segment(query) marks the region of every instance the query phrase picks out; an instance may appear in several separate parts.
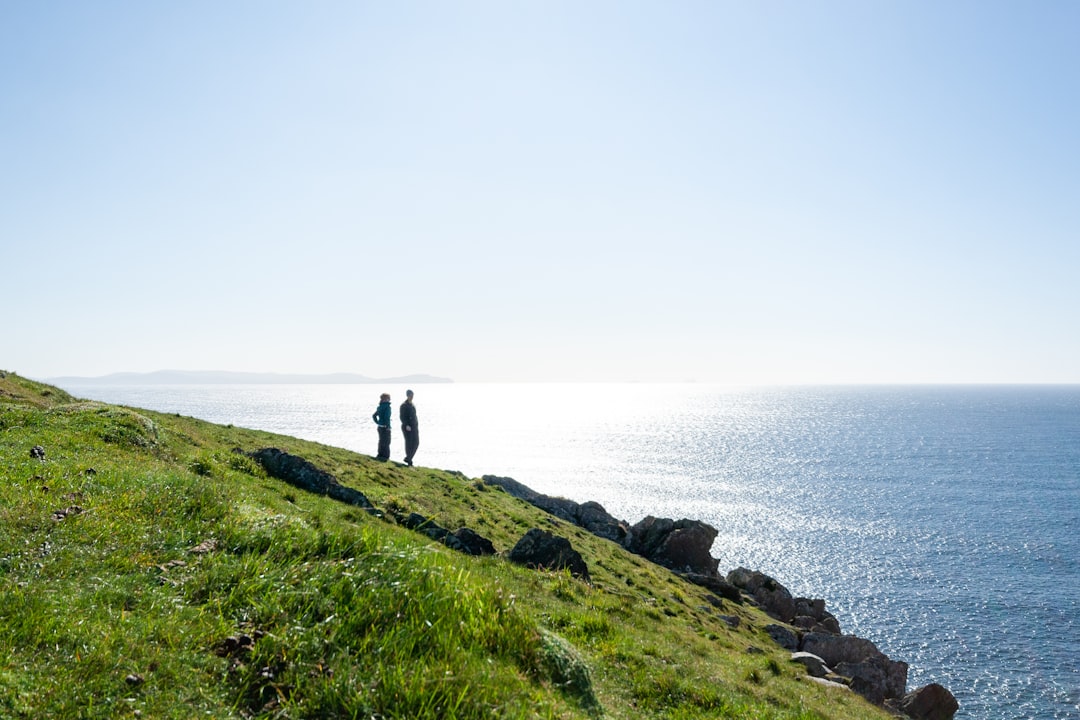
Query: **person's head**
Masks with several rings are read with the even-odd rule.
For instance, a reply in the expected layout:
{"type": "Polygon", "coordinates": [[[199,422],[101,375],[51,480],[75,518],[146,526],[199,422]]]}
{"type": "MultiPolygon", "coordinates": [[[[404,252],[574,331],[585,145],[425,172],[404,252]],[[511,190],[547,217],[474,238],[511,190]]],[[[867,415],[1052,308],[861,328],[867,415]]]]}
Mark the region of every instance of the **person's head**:
{"type": "Polygon", "coordinates": [[[410,389],[406,391],[406,396],[408,401],[412,401],[414,393],[411,389],[410,389]]]}
{"type": "Polygon", "coordinates": [[[388,393],[384,393],[380,395],[380,401],[390,401],[391,397],[388,393]]]}

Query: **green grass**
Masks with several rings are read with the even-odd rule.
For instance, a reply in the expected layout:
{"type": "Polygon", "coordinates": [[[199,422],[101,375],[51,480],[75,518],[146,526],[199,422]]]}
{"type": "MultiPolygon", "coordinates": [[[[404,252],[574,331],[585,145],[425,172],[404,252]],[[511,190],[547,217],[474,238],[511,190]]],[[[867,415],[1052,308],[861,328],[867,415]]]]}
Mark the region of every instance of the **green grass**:
{"type": "Polygon", "coordinates": [[[888,718],[853,694],[831,691],[810,683],[761,629],[771,621],[749,606],[726,603],[722,610],[710,605],[703,591],[662,569],[461,474],[405,467],[310,442],[171,415],[78,400],[7,372],[0,380],[0,718],[753,718],[780,720],[888,718]],[[270,445],[300,455],[368,496],[379,508],[422,513],[447,528],[472,527],[505,552],[532,526],[548,529],[569,538],[590,565],[591,585],[561,573],[527,571],[498,557],[468,558],[388,521],[267,477],[245,452],[270,445]],[[738,630],[720,620],[721,613],[742,618],[738,630]],[[45,448],[45,461],[30,457],[35,444],[45,448]]]}

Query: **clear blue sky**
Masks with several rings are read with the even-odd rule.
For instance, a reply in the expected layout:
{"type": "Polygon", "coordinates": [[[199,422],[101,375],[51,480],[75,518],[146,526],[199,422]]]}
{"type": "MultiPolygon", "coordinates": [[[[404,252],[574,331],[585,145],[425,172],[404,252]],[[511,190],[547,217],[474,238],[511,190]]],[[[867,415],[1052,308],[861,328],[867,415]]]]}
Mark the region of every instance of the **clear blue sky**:
{"type": "Polygon", "coordinates": [[[361,373],[378,377],[423,372],[469,381],[944,382],[1080,382],[1080,2],[722,2],[131,2],[0,2],[0,366],[34,378],[164,369],[361,373]]]}

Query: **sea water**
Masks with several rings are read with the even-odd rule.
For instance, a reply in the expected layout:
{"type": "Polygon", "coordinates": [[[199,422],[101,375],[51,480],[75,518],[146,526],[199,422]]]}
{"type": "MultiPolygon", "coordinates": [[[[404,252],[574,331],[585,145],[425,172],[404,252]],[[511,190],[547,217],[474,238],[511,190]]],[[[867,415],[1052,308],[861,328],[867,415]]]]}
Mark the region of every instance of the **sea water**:
{"type": "MultiPolygon", "coordinates": [[[[712,551],[723,572],[739,565],[769,573],[797,595],[824,598],[845,632],[871,639],[890,657],[910,663],[909,689],[935,681],[948,687],[961,703],[957,718],[999,720],[1080,718],[1080,386],[987,386],[736,388],[695,385],[440,384],[414,386],[422,436],[417,465],[513,477],[542,493],[599,502],[613,515],[634,522],[648,516],[702,519],[720,531],[712,551]]],[[[384,390],[403,401],[404,386],[340,385],[85,386],[64,387],[78,396],[288,434],[374,455],[377,438],[370,416],[384,390]]],[[[395,430],[393,458],[400,460],[404,441],[395,430]]]]}

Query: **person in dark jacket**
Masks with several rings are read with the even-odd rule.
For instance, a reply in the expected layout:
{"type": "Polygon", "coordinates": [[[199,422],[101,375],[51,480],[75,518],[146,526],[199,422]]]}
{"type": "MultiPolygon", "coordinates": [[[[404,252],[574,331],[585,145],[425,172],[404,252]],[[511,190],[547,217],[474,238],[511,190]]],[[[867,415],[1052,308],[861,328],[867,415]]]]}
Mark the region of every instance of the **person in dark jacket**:
{"type": "Polygon", "coordinates": [[[413,458],[419,446],[419,435],[416,409],[413,403],[414,392],[410,389],[406,391],[406,400],[400,406],[399,415],[405,443],[405,465],[413,466],[413,458]]]}
{"type": "Polygon", "coordinates": [[[372,416],[373,421],[377,424],[378,432],[378,450],[376,458],[383,461],[388,460],[390,455],[392,413],[391,398],[389,394],[383,393],[380,397],[380,402],[377,409],[372,416]]]}

